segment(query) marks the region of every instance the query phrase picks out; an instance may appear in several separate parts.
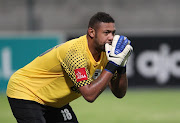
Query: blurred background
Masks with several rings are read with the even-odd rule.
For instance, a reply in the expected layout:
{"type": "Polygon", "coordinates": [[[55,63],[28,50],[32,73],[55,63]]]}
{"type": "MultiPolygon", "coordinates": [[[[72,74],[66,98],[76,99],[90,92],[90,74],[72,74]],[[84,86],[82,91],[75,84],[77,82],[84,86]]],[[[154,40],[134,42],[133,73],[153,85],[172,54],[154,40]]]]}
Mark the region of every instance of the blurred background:
{"type": "Polygon", "coordinates": [[[22,67],[31,61],[40,54],[53,46],[79,36],[86,34],[89,19],[96,13],[100,11],[107,12],[115,19],[117,34],[124,35],[130,39],[134,48],[134,51],[128,62],[127,69],[127,73],[129,81],[129,90],[126,97],[120,101],[118,99],[114,99],[113,96],[108,89],[94,104],[87,103],[81,98],[71,104],[76,111],[79,119],[82,123],[94,122],[131,123],[139,122],[153,123],[168,122],[179,123],[180,108],[179,104],[180,88],[180,0],[95,0],[12,0],[0,0],[0,122],[15,122],[9,107],[5,94],[7,83],[11,75],[18,69],[22,67]],[[116,115],[109,116],[110,112],[115,112],[116,115]],[[88,108],[88,111],[82,111],[82,110],[92,106],[92,108],[88,108]],[[93,114],[94,115],[88,118],[89,114],[93,114]],[[127,114],[123,112],[128,111],[127,114]]]}

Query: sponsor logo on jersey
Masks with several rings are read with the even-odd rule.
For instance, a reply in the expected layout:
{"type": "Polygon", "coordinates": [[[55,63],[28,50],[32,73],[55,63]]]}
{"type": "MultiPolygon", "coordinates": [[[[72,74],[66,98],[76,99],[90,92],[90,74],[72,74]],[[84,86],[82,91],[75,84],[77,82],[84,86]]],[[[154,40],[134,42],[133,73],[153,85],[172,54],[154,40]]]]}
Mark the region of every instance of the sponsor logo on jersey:
{"type": "Polygon", "coordinates": [[[101,69],[96,69],[92,77],[94,80],[98,78],[102,71],[101,69]]]}
{"type": "Polygon", "coordinates": [[[85,69],[86,68],[80,68],[78,69],[73,70],[75,71],[75,73],[77,82],[89,79],[87,77],[87,75],[85,69]]]}

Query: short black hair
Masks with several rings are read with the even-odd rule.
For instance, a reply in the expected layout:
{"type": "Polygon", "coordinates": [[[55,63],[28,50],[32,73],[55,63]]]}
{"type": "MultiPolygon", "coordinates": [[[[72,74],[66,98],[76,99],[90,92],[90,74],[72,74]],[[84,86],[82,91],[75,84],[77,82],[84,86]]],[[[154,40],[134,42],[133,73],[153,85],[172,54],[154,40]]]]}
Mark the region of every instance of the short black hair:
{"type": "Polygon", "coordinates": [[[99,12],[97,13],[91,17],[90,22],[89,20],[88,29],[90,27],[95,28],[96,24],[101,23],[99,22],[110,23],[115,23],[115,20],[108,14],[104,12],[99,12]]]}

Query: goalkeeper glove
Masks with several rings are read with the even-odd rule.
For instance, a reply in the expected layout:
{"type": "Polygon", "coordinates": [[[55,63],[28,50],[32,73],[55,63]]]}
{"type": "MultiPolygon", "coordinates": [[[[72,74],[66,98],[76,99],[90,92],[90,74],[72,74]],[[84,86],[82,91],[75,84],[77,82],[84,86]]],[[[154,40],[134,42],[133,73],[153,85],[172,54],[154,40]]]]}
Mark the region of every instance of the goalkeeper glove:
{"type": "Polygon", "coordinates": [[[121,67],[125,67],[127,63],[128,59],[131,54],[133,50],[132,46],[130,45],[131,41],[129,39],[127,47],[129,44],[131,47],[129,51],[120,65],[121,67]]]}
{"type": "Polygon", "coordinates": [[[133,48],[132,47],[130,44],[130,42],[127,38],[127,37],[116,35],[115,35],[113,39],[112,45],[109,45],[107,42],[105,45],[106,54],[109,61],[105,69],[106,70],[112,72],[110,73],[115,73],[115,72],[120,65],[124,67],[127,62],[127,60],[133,48]]]}

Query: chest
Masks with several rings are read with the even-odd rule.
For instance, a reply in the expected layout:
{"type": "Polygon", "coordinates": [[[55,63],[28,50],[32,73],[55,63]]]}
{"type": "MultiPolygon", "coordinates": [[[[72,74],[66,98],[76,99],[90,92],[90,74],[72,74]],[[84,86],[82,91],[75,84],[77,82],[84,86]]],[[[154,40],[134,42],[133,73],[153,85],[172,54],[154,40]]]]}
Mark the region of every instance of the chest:
{"type": "Polygon", "coordinates": [[[105,61],[100,61],[102,62],[97,63],[99,62],[95,63],[91,63],[91,61],[88,66],[89,74],[90,72],[90,78],[91,76],[94,80],[98,78],[97,77],[101,74],[102,71],[105,67],[105,61]]]}

